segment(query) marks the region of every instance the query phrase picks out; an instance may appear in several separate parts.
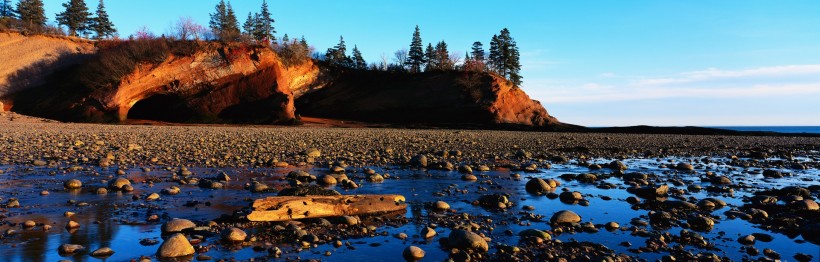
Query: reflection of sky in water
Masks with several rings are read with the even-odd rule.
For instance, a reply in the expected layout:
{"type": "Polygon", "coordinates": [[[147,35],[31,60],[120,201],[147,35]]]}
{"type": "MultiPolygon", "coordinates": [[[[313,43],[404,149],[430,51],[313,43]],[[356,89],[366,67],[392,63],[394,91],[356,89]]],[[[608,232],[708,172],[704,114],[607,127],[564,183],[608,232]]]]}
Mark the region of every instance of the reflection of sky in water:
{"type": "MultiPolygon", "coordinates": [[[[388,236],[346,240],[354,244],[355,250],[325,245],[286,256],[344,261],[381,260],[397,260],[407,245],[421,246],[427,253],[426,259],[433,261],[446,258],[447,252],[440,249],[438,238],[447,236],[449,229],[438,228],[439,235],[429,242],[414,236],[427,224],[427,211],[420,207],[426,202],[444,200],[460,213],[475,215],[488,215],[495,221],[512,220],[522,215],[517,214],[523,204],[535,206],[533,213],[544,216],[545,221],[556,211],[570,209],[582,216],[584,222],[599,224],[615,221],[623,227],[630,227],[630,219],[648,215],[648,210],[634,210],[623,200],[631,195],[623,189],[598,189],[595,185],[559,180],[558,176],[567,173],[609,173],[609,169],[593,170],[567,163],[536,173],[523,173],[521,181],[510,180],[508,171],[483,172],[501,186],[460,181],[460,174],[453,172],[377,168],[378,173],[388,173],[401,179],[388,179],[383,183],[367,183],[360,174],[348,173],[362,186],[355,190],[336,189],[346,194],[401,194],[406,196],[409,206],[406,214],[411,223],[397,228],[380,227],[377,232],[388,231],[388,236]],[[531,176],[558,179],[563,187],[582,192],[591,205],[585,206],[564,204],[557,199],[529,195],[524,190],[524,185],[531,176]],[[509,213],[493,213],[469,204],[481,194],[508,193],[516,205],[509,213]],[[444,192],[452,186],[451,193],[465,188],[470,192],[434,197],[435,193],[444,192]],[[392,236],[402,231],[411,237],[403,241],[392,236]],[[330,251],[333,255],[325,258],[324,251],[330,251]],[[612,197],[608,202],[602,196],[612,197]],[[480,186],[489,191],[479,191],[480,186]]],[[[7,220],[19,223],[28,219],[51,224],[54,228],[48,232],[15,228],[20,234],[0,241],[0,261],[56,261],[64,258],[57,254],[57,246],[66,243],[83,244],[89,251],[68,258],[77,261],[104,261],[88,256],[88,252],[103,246],[110,246],[116,253],[105,261],[127,261],[143,255],[153,256],[159,245],[143,246],[138,243],[142,238],[160,238],[159,225],[121,225],[113,219],[143,222],[147,216],[146,209],[127,205],[137,205],[145,201],[130,201],[132,194],[111,193],[102,196],[91,193],[60,192],[61,183],[77,173],[53,177],[22,171],[6,172],[0,180],[0,192],[5,199],[20,190],[27,193],[15,194],[24,206],[39,205],[31,210],[13,210],[7,220]],[[68,220],[61,215],[66,211],[78,212],[76,218],[83,226],[72,234],[61,228],[68,220]],[[64,202],[69,199],[90,203],[90,207],[78,208],[64,202]],[[37,195],[44,188],[53,192],[47,196],[37,195]],[[112,208],[115,202],[121,209],[112,208]]],[[[273,194],[252,194],[242,188],[253,177],[272,185],[283,182],[278,179],[288,171],[265,169],[254,170],[252,174],[246,169],[225,169],[234,180],[227,184],[227,190],[205,190],[192,185],[182,186],[182,195],[164,196],[156,205],[172,207],[160,210],[157,214],[203,221],[213,219],[247,205],[247,200],[273,194]],[[181,207],[185,202],[194,200],[201,201],[196,207],[181,207]]],[[[749,174],[748,171],[762,171],[758,168],[732,168],[721,164],[695,164],[708,169],[697,169],[697,175],[681,174],[657,167],[662,164],[671,166],[681,161],[693,162],[702,158],[664,159],[628,159],[622,161],[631,168],[625,172],[652,173],[665,178],[670,177],[707,187],[711,184],[700,179],[706,171],[728,176],[736,183],[746,183],[755,187],[774,188],[798,184],[803,186],[820,184],[817,170],[781,170],[795,175],[781,179],[765,179],[759,174],[749,174]]],[[[797,251],[820,257],[817,244],[797,243],[801,237],[790,239],[785,235],[763,231],[745,220],[719,220],[713,230],[703,234],[722,251],[709,251],[738,260],[744,257],[736,238],[751,233],[765,233],[774,236],[774,242],[758,242],[754,246],[759,249],[771,248],[780,253],[784,260],[790,260],[797,251]]],[[[563,241],[590,241],[603,244],[619,252],[651,260],[659,258],[666,253],[630,253],[618,243],[628,241],[636,248],[642,246],[646,238],[631,236],[629,231],[601,231],[597,233],[562,234],[554,237],[563,241]]],[[[490,235],[494,243],[517,244],[519,237],[504,235],[505,229],[517,232],[527,228],[550,229],[548,222],[531,222],[530,226],[498,225],[490,235]]],[[[743,205],[740,197],[751,195],[750,189],[736,189],[734,196],[723,196],[702,191],[685,196],[698,198],[713,197],[726,201],[730,206],[712,212],[719,217],[732,206],[743,205]]],[[[266,252],[255,252],[249,247],[236,251],[218,246],[206,254],[215,258],[235,257],[241,259],[266,256],[266,252]]],[[[138,182],[135,193],[157,192],[172,183],[157,183],[152,188],[138,182]]],[[[86,189],[102,186],[101,177],[84,177],[86,189]]],[[[152,175],[168,178],[169,171],[153,171],[152,175]]],[[[622,180],[610,177],[606,182],[622,186],[622,180]]],[[[215,170],[199,169],[196,174],[216,174],[215,170]]],[[[611,159],[591,159],[591,163],[606,164],[611,159]]],[[[667,230],[674,235],[679,234],[680,227],[667,230]]],[[[129,175],[137,179],[140,172],[134,169],[129,175]]],[[[693,253],[705,251],[692,247],[685,248],[693,253]]],[[[316,169],[311,174],[320,174],[328,170],[316,169]]],[[[720,163],[726,159],[712,158],[720,163]]],[[[214,236],[205,243],[217,240],[214,236]]]]}

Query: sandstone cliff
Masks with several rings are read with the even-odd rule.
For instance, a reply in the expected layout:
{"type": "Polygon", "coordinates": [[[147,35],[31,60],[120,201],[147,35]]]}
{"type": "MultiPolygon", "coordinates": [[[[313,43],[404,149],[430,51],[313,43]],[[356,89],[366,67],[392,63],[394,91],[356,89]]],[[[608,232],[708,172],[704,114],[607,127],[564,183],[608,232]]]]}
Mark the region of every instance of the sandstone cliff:
{"type": "Polygon", "coordinates": [[[44,84],[45,77],[64,68],[80,63],[91,54],[97,51],[92,41],[77,38],[46,36],[40,35],[26,36],[13,32],[0,32],[0,60],[2,64],[0,68],[0,98],[26,89],[44,84]]]}
{"type": "MultiPolygon", "coordinates": [[[[129,47],[129,42],[98,43],[82,42],[83,48],[74,47],[79,54],[88,54],[80,62],[68,63],[42,75],[37,88],[10,87],[5,90],[21,91],[6,93],[13,105],[13,110],[25,114],[67,121],[94,122],[122,122],[131,119],[146,119],[170,122],[195,123],[249,123],[284,124],[298,122],[298,115],[389,123],[460,124],[497,125],[548,126],[558,124],[539,102],[531,99],[520,89],[511,85],[503,79],[488,73],[432,72],[417,74],[349,70],[323,66],[309,59],[286,66],[281,58],[272,49],[235,43],[231,44],[154,40],[146,46],[129,47]],[[129,67],[122,67],[119,59],[111,59],[111,48],[137,48],[140,53],[160,52],[147,60],[138,60],[129,67]],[[187,52],[176,52],[173,48],[195,46],[187,52]],[[110,80],[89,82],[88,78],[110,80]],[[153,45],[160,45],[159,51],[153,50],[153,45]]],[[[18,62],[15,67],[23,68],[42,60],[46,65],[63,63],[60,59],[52,60],[43,58],[18,62]]],[[[0,46],[33,38],[17,35],[0,39],[0,46]]],[[[58,41],[74,42],[66,39],[53,38],[58,41]]],[[[3,53],[1,60],[12,54],[3,53]]]]}

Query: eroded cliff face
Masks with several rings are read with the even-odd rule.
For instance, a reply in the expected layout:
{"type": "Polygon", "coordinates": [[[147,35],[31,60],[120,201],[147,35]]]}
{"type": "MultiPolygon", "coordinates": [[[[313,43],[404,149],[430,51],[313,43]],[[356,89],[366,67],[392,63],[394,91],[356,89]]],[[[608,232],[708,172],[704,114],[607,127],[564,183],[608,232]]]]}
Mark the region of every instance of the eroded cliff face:
{"type": "Polygon", "coordinates": [[[77,38],[37,35],[27,36],[14,32],[0,32],[0,85],[0,98],[34,87],[44,84],[46,76],[72,65],[81,63],[90,55],[97,51],[92,41],[77,38]]]}
{"type": "MultiPolygon", "coordinates": [[[[280,124],[295,123],[298,115],[385,123],[477,125],[484,126],[548,126],[560,123],[537,101],[530,99],[525,92],[499,77],[489,73],[443,72],[408,73],[352,70],[322,66],[309,59],[287,66],[271,48],[250,46],[237,43],[226,44],[198,42],[193,52],[174,55],[173,48],[165,50],[169,55],[119,71],[112,81],[100,86],[89,84],[81,75],[91,72],[114,72],[105,70],[113,67],[91,62],[67,67],[42,77],[47,80],[37,88],[27,88],[14,95],[14,109],[20,113],[66,121],[95,122],[120,122],[137,119],[187,123],[239,123],[280,124]]],[[[105,55],[109,48],[97,53],[82,48],[96,59],[111,58],[116,62],[117,55],[105,55]]],[[[167,42],[170,47],[187,47],[192,43],[167,42]]],[[[158,39],[152,44],[162,44],[165,39],[158,39]]],[[[133,48],[123,45],[117,48],[133,48]]]]}
{"type": "MultiPolygon", "coordinates": [[[[138,103],[158,95],[175,98],[164,102],[169,109],[190,111],[195,117],[194,121],[208,121],[280,123],[295,119],[294,96],[292,92],[315,88],[320,69],[310,60],[287,68],[272,50],[265,48],[249,48],[234,46],[203,52],[198,52],[192,56],[182,57],[171,56],[164,62],[158,65],[141,65],[131,74],[121,81],[118,88],[94,92],[92,96],[100,102],[104,111],[115,112],[120,121],[126,120],[132,108],[138,103]]],[[[153,107],[163,107],[161,103],[153,107]]]]}
{"type": "Polygon", "coordinates": [[[393,123],[438,124],[462,124],[487,126],[508,124],[512,125],[545,126],[559,123],[555,118],[549,115],[540,102],[530,99],[521,89],[513,86],[505,80],[489,73],[444,72],[431,72],[416,74],[364,71],[354,71],[341,74],[330,84],[321,90],[307,94],[297,100],[297,111],[301,115],[362,121],[393,123]]]}

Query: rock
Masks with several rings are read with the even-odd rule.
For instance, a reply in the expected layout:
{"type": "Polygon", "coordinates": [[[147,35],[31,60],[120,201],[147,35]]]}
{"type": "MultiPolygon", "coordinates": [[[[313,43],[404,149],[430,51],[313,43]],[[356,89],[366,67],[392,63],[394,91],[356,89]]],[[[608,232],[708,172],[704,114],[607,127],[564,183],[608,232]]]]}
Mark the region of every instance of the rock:
{"type": "Polygon", "coordinates": [[[162,195],[163,194],[170,195],[175,195],[180,193],[180,188],[176,186],[170,186],[172,187],[165,188],[161,190],[162,195]]]}
{"type": "Polygon", "coordinates": [[[68,229],[73,229],[81,227],[79,226],[81,225],[77,222],[70,220],[69,220],[66,225],[65,228],[68,229]]]}
{"type": "Polygon", "coordinates": [[[368,181],[376,183],[380,183],[384,181],[384,177],[382,175],[378,174],[373,174],[369,176],[368,177],[368,181]]]}
{"type": "Polygon", "coordinates": [[[36,226],[36,222],[31,220],[28,220],[24,222],[22,226],[25,228],[30,228],[36,226]]]}
{"type": "Polygon", "coordinates": [[[552,187],[544,180],[540,178],[533,178],[526,183],[525,188],[528,193],[535,194],[544,194],[553,191],[553,187],[552,187]]]}
{"type": "Polygon", "coordinates": [[[164,241],[160,246],[157,251],[157,256],[161,258],[169,258],[187,256],[192,255],[196,252],[193,247],[188,240],[184,235],[180,233],[176,233],[164,241]]]}
{"type": "Polygon", "coordinates": [[[85,249],[84,246],[80,245],[72,244],[64,244],[58,247],[58,253],[62,254],[63,255],[70,255],[83,250],[85,249]]]}
{"type": "Polygon", "coordinates": [[[616,222],[609,222],[604,225],[607,229],[616,229],[620,228],[620,225],[616,222]]]}
{"type": "Polygon", "coordinates": [[[176,218],[169,221],[162,225],[161,230],[163,234],[181,232],[191,229],[195,228],[196,224],[189,220],[176,218]]]}
{"type": "Polygon", "coordinates": [[[434,208],[437,210],[448,210],[450,209],[450,205],[446,202],[442,201],[438,201],[434,203],[434,208]]]}
{"type": "Polygon", "coordinates": [[[405,259],[407,261],[416,261],[422,259],[425,255],[425,251],[420,248],[416,246],[409,246],[402,251],[402,255],[405,259]]]}
{"type": "Polygon", "coordinates": [[[470,174],[469,174],[464,174],[461,178],[462,180],[467,181],[475,181],[479,179],[474,175],[470,174]]]}
{"type": "Polygon", "coordinates": [[[45,161],[41,160],[35,160],[31,163],[35,166],[45,166],[49,164],[45,161]]]}
{"type": "Polygon", "coordinates": [[[744,245],[753,245],[755,242],[755,237],[752,235],[745,235],[747,236],[740,237],[738,240],[738,242],[744,245]]]}
{"type": "Polygon", "coordinates": [[[675,169],[682,171],[693,171],[694,169],[694,168],[691,164],[682,162],[679,162],[675,167],[675,169]]]}
{"type": "Polygon", "coordinates": [[[820,207],[816,201],[808,199],[803,199],[805,200],[797,201],[795,202],[790,205],[793,209],[814,211],[820,209],[820,207]]]}
{"type": "Polygon", "coordinates": [[[732,183],[731,179],[725,176],[715,176],[709,181],[713,184],[722,185],[731,185],[732,183]]]}
{"type": "Polygon", "coordinates": [[[358,217],[352,216],[343,216],[340,218],[341,224],[351,226],[359,224],[360,221],[358,217]]]}
{"type": "Polygon", "coordinates": [[[82,187],[82,182],[79,180],[75,179],[71,179],[64,182],[64,188],[69,189],[77,189],[82,187]]]}
{"type": "Polygon", "coordinates": [[[428,160],[426,156],[422,154],[420,154],[415,156],[410,160],[410,164],[414,166],[421,167],[427,167],[428,163],[428,160]]]}
{"type": "Polygon", "coordinates": [[[778,201],[777,197],[772,196],[762,195],[756,195],[758,196],[753,196],[750,200],[750,202],[754,205],[764,206],[767,205],[776,205],[778,201]]]}
{"type": "Polygon", "coordinates": [[[566,192],[562,192],[559,196],[559,198],[562,202],[569,203],[573,203],[582,199],[583,199],[583,197],[581,193],[576,191],[571,192],[569,191],[564,191],[566,192]]]}
{"type": "Polygon", "coordinates": [[[321,151],[315,148],[310,148],[308,149],[307,149],[302,153],[306,156],[312,158],[317,158],[321,156],[321,151]]]}
{"type": "Polygon", "coordinates": [[[482,195],[478,200],[479,204],[483,207],[491,209],[505,209],[511,206],[511,204],[505,195],[497,194],[491,194],[489,195],[482,195]]]}
{"type": "MultiPolygon", "coordinates": [[[[250,191],[254,193],[258,193],[267,191],[269,188],[270,187],[265,184],[260,182],[253,182],[250,188],[250,191]]],[[[334,180],[335,182],[335,177],[334,180]]]]}
{"type": "Polygon", "coordinates": [[[581,217],[574,212],[569,210],[564,210],[554,213],[550,220],[551,224],[567,224],[578,223],[581,221],[581,217]]]}
{"type": "Polygon", "coordinates": [[[93,251],[90,255],[94,257],[107,257],[112,255],[116,252],[115,251],[108,247],[102,247],[93,251]]]}
{"type": "Polygon", "coordinates": [[[242,230],[238,228],[230,228],[223,230],[221,233],[222,238],[224,241],[233,242],[241,242],[245,240],[247,238],[247,234],[242,230]]]}
{"type": "Polygon", "coordinates": [[[594,174],[588,173],[583,174],[577,175],[575,179],[580,182],[585,183],[592,183],[596,181],[597,180],[597,176],[594,174]]]}
{"type": "Polygon", "coordinates": [[[783,176],[784,175],[780,172],[775,170],[766,169],[768,170],[764,170],[762,173],[763,176],[769,178],[782,178],[783,176]]]}
{"type": "Polygon", "coordinates": [[[98,189],[97,187],[96,193],[99,194],[104,195],[102,194],[107,194],[108,192],[108,190],[107,189],[103,187],[99,187],[98,189]]]}
{"type": "Polygon", "coordinates": [[[426,239],[431,238],[437,235],[437,232],[433,229],[429,227],[425,227],[421,232],[421,236],[426,239]]]}
{"type": "Polygon", "coordinates": [[[668,186],[664,184],[659,186],[648,186],[637,188],[630,188],[626,191],[629,191],[640,197],[648,199],[660,197],[665,196],[669,190],[668,186]]]}
{"type": "Polygon", "coordinates": [[[482,172],[486,172],[492,170],[486,165],[479,165],[477,169],[478,171],[482,172]]]}
{"type": "Polygon", "coordinates": [[[130,181],[127,179],[120,177],[118,178],[117,178],[108,182],[108,188],[116,190],[121,190],[123,186],[127,185],[131,185],[130,181]]]}
{"type": "Polygon", "coordinates": [[[469,174],[474,172],[473,171],[471,167],[467,165],[460,165],[458,169],[460,173],[465,173],[469,174]]]}
{"type": "Polygon", "coordinates": [[[545,240],[551,240],[551,235],[548,233],[540,230],[534,229],[527,229],[519,233],[519,236],[524,237],[537,237],[541,238],[545,240]]]}
{"type": "Polygon", "coordinates": [[[468,249],[483,252],[487,252],[489,249],[488,242],[478,234],[460,229],[455,229],[449,234],[447,243],[450,247],[462,249],[468,249]]]}
{"type": "Polygon", "coordinates": [[[223,172],[219,172],[214,179],[214,180],[219,181],[227,182],[232,180],[231,179],[227,174],[228,173],[223,172]]]}
{"type": "Polygon", "coordinates": [[[323,178],[320,179],[320,183],[324,185],[333,185],[337,184],[337,179],[334,177],[330,175],[327,174],[321,177],[323,178]]]}
{"type": "Polygon", "coordinates": [[[160,197],[160,195],[156,193],[152,193],[150,194],[144,198],[146,199],[144,200],[151,201],[158,200],[160,197]]]}
{"type": "Polygon", "coordinates": [[[689,224],[692,229],[698,231],[710,231],[714,226],[714,220],[708,217],[702,216],[694,216],[696,217],[689,218],[688,221],[689,224]]]}

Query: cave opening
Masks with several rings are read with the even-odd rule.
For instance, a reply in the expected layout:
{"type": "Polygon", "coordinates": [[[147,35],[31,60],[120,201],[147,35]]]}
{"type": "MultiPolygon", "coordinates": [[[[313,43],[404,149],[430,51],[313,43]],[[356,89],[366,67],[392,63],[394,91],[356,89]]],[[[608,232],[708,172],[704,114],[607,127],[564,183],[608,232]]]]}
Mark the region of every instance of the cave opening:
{"type": "Polygon", "coordinates": [[[180,123],[191,122],[196,115],[196,112],[188,107],[185,102],[180,96],[167,94],[157,94],[141,100],[134,104],[128,112],[127,117],[129,119],[142,120],[150,120],[166,122],[180,123]]]}

